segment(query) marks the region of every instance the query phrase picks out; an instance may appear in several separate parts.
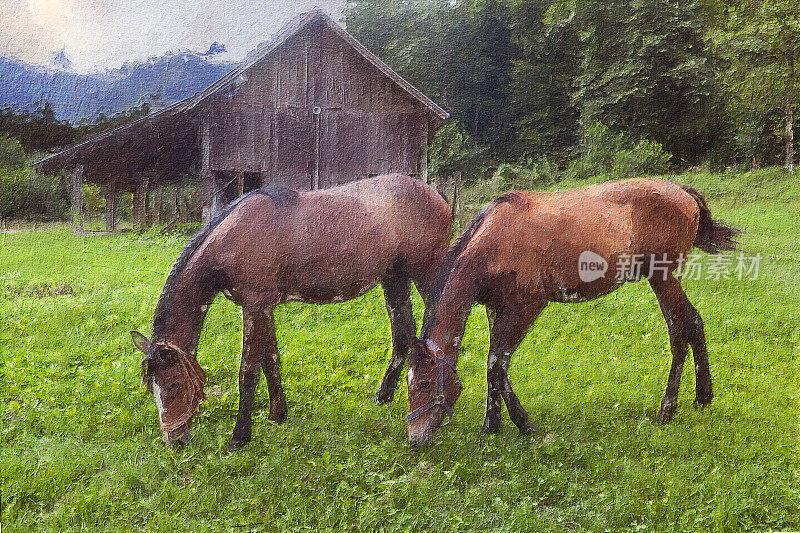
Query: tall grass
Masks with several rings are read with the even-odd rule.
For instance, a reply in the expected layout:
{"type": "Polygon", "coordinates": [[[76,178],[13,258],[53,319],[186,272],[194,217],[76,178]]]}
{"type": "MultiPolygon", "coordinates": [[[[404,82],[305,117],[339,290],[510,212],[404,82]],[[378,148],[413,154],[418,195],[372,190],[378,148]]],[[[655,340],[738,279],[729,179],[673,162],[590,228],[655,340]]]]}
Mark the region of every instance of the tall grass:
{"type": "MultiPolygon", "coordinates": [[[[581,304],[553,304],[543,312],[514,357],[510,379],[541,431],[521,438],[505,416],[500,435],[482,434],[488,337],[485,313],[477,306],[470,319],[458,368],[465,385],[452,426],[440,431],[435,447],[411,450],[404,435],[405,387],[401,384],[394,404],[379,407],[371,402],[388,358],[390,330],[379,288],[345,304],[319,306],[287,303],[275,312],[290,416],[282,426],[269,423],[266,384],[258,385],[252,443],[234,455],[221,453],[234,424],[238,396],[237,377],[242,330],[240,309],[221,297],[211,306],[198,357],[208,376],[207,400],[201,406],[188,448],[168,448],[161,443],[154,401],[140,383],[138,357],[129,341],[129,329],[148,331],[163,280],[186,238],[153,234],[80,237],[63,228],[0,235],[0,376],[3,525],[5,530],[285,531],[307,529],[339,530],[754,531],[800,529],[800,289],[800,202],[789,194],[797,187],[759,174],[736,176],[678,176],[710,196],[714,215],[745,230],[743,252],[764,255],[758,280],[686,280],[686,292],[705,320],[716,398],[707,410],[692,410],[694,376],[688,361],[675,420],[665,427],[652,424],[671,360],[664,321],[647,283],[630,284],[603,299],[581,304]],[[746,185],[760,179],[763,194],[746,185]]],[[[415,294],[415,316],[421,317],[421,302],[415,294]]]]}

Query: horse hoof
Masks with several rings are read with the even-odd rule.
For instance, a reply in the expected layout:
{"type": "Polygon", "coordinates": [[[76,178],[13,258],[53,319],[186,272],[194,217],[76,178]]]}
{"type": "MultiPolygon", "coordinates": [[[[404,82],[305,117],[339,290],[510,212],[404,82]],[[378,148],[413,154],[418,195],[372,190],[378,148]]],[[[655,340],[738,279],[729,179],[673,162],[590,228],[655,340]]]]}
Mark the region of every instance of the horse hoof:
{"type": "Polygon", "coordinates": [[[394,391],[388,392],[389,393],[379,391],[374,397],[374,400],[377,404],[382,405],[392,402],[394,398],[394,391]]]}
{"type": "Polygon", "coordinates": [[[271,422],[278,424],[285,422],[287,415],[287,410],[285,406],[281,409],[270,410],[269,419],[271,422]]]}
{"type": "Polygon", "coordinates": [[[500,429],[500,424],[499,420],[497,421],[491,421],[485,420],[482,429],[483,432],[489,434],[494,434],[499,433],[500,429]]]}
{"type": "Polygon", "coordinates": [[[243,447],[248,443],[250,439],[240,440],[233,437],[228,443],[224,451],[229,454],[237,451],[243,447]]]}
{"type": "Polygon", "coordinates": [[[664,425],[670,422],[673,418],[674,412],[661,410],[658,414],[656,418],[656,423],[660,425],[664,425]]]}
{"type": "Polygon", "coordinates": [[[698,398],[694,400],[693,405],[694,409],[702,410],[703,409],[712,402],[710,398],[706,400],[702,400],[698,398]]]}
{"type": "Polygon", "coordinates": [[[534,434],[539,432],[538,428],[534,423],[526,422],[519,427],[520,436],[526,436],[534,434]]]}

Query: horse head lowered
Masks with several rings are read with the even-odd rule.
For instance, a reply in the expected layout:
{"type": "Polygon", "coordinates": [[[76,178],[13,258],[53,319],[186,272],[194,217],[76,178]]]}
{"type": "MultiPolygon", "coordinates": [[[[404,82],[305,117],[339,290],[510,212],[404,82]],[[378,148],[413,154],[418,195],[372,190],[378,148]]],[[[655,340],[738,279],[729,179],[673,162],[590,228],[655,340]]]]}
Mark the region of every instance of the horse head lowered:
{"type": "Polygon", "coordinates": [[[411,351],[407,380],[409,395],[409,413],[406,418],[407,422],[407,431],[410,442],[414,445],[427,444],[433,440],[433,432],[437,428],[448,424],[453,415],[453,406],[460,395],[462,386],[455,367],[454,358],[448,356],[444,350],[428,339],[424,342],[415,338],[411,351]],[[445,422],[445,415],[450,418],[445,422]]]}
{"type": "Polygon", "coordinates": [[[199,407],[200,402],[205,399],[204,388],[206,376],[196,359],[177,347],[166,342],[152,342],[139,332],[131,331],[135,346],[146,355],[141,362],[143,383],[153,395],[159,411],[160,425],[165,443],[176,443],[187,444],[191,438],[190,429],[192,419],[199,407]]]}

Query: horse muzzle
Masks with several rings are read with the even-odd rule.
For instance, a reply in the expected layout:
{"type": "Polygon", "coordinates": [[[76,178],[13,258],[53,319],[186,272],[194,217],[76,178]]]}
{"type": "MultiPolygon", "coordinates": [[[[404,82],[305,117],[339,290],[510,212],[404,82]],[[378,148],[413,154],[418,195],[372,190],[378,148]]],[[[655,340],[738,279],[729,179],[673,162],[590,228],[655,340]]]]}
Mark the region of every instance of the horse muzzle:
{"type": "Polygon", "coordinates": [[[435,431],[439,428],[449,424],[449,420],[445,420],[450,411],[449,411],[444,404],[435,404],[422,416],[408,421],[407,428],[407,433],[410,444],[414,447],[425,446],[433,444],[435,436],[435,431]]]}
{"type": "Polygon", "coordinates": [[[409,434],[408,436],[410,445],[415,448],[420,447],[427,446],[433,444],[434,440],[434,432],[430,430],[426,430],[419,434],[409,434]]]}

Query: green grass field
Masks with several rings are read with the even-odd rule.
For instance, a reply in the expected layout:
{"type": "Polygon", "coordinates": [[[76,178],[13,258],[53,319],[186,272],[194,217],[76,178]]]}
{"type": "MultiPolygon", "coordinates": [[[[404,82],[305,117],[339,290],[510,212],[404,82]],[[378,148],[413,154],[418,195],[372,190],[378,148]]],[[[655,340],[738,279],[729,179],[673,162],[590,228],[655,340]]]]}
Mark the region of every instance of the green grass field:
{"type": "MultiPolygon", "coordinates": [[[[479,307],[472,313],[458,367],[465,385],[452,425],[439,431],[436,445],[426,450],[411,450],[404,435],[406,395],[402,382],[394,404],[379,407],[371,401],[388,358],[390,329],[379,288],[345,304],[319,306],[288,303],[276,311],[289,416],[283,425],[270,424],[265,380],[258,386],[252,443],[236,454],[221,453],[234,425],[242,323],[239,309],[220,297],[211,308],[198,355],[208,376],[207,397],[194,421],[192,444],[182,449],[162,445],[154,401],[140,383],[139,362],[127,332],[136,328],[149,335],[153,311],[164,279],[187,237],[132,234],[82,237],[63,227],[0,234],[0,399],[2,403],[2,526],[5,531],[51,530],[174,531],[348,530],[759,531],[800,529],[800,216],[799,178],[774,171],[742,176],[679,176],[708,194],[714,215],[746,231],[743,252],[763,256],[758,280],[686,280],[686,292],[704,318],[716,398],[706,411],[693,411],[694,381],[691,359],[687,362],[676,419],[666,427],[652,424],[671,363],[665,324],[647,283],[630,284],[603,299],[583,304],[552,304],[537,321],[512,361],[511,380],[541,432],[522,438],[505,415],[500,435],[481,433],[485,398],[486,317],[479,307]]],[[[421,318],[421,303],[417,296],[414,311],[421,318]]]]}

